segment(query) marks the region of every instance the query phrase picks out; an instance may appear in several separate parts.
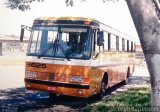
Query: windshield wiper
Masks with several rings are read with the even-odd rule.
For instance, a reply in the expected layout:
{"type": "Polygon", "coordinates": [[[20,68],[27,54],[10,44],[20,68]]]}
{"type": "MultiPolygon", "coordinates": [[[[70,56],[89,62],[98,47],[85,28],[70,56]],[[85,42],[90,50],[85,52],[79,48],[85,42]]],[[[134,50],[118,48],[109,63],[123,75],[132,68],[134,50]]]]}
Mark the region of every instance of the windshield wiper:
{"type": "Polygon", "coordinates": [[[62,52],[65,56],[68,61],[70,61],[69,56],[68,58],[67,54],[64,49],[61,45],[61,44],[58,43],[58,45],[62,52]]]}
{"type": "Polygon", "coordinates": [[[67,55],[64,49],[61,45],[61,43],[60,45],[57,39],[56,39],[54,43],[52,54],[54,54],[54,57],[57,51],[58,51],[58,47],[59,47],[64,55],[69,62],[70,60],[67,55]]]}
{"type": "Polygon", "coordinates": [[[58,40],[55,40],[55,42],[51,44],[48,48],[46,49],[40,55],[38,55],[38,58],[42,57],[51,47],[53,48],[53,51],[52,54],[54,54],[55,57],[55,54],[56,54],[58,47],[61,49],[62,52],[68,61],[70,61],[69,57],[67,55],[64,49],[58,42],[58,40]],[[53,47],[52,47],[53,46],[53,47]]]}
{"type": "Polygon", "coordinates": [[[59,45],[59,39],[57,34],[57,38],[54,42],[54,44],[52,54],[54,54],[54,57],[58,49],[58,47],[59,47],[64,55],[69,62],[70,60],[66,53],[64,49],[61,45],[60,43],[59,45]]]}

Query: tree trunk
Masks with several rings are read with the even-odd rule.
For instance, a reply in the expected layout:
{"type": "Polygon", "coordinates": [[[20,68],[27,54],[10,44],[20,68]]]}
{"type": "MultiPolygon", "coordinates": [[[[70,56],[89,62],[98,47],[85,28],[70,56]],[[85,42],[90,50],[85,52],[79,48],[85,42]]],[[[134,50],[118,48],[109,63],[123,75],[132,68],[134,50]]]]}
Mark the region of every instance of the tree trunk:
{"type": "Polygon", "coordinates": [[[151,88],[151,101],[152,105],[150,106],[160,106],[160,23],[154,7],[153,2],[152,0],[126,0],[127,4],[129,9],[139,37],[145,57],[148,68],[150,74],[151,88]]]}

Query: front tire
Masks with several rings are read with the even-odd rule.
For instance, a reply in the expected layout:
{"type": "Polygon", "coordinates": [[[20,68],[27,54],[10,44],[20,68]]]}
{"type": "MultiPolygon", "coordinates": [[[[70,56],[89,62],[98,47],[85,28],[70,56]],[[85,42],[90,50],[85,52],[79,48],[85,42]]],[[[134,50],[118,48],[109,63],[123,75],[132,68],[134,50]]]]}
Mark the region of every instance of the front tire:
{"type": "Polygon", "coordinates": [[[101,81],[101,86],[100,93],[97,94],[97,99],[102,100],[100,99],[104,99],[103,98],[106,94],[106,90],[108,86],[108,78],[103,78],[102,83],[101,81]]]}
{"type": "Polygon", "coordinates": [[[128,68],[127,73],[126,79],[125,79],[124,83],[126,86],[129,82],[130,72],[130,68],[128,68]]]}

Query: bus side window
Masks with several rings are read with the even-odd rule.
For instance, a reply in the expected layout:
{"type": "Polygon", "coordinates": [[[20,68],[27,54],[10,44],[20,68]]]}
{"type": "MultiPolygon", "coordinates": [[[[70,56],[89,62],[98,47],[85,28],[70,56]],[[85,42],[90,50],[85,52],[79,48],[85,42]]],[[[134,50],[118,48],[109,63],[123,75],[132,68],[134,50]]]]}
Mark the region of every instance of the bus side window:
{"type": "Polygon", "coordinates": [[[128,49],[127,44],[127,40],[125,40],[125,52],[129,52],[126,50],[128,49]]]}
{"type": "Polygon", "coordinates": [[[93,49],[92,51],[95,52],[96,50],[96,41],[95,34],[95,30],[93,30],[93,35],[92,33],[93,39],[93,43],[92,41],[93,49]]]}
{"type": "Polygon", "coordinates": [[[131,42],[131,52],[133,52],[133,42],[131,42]]]}
{"type": "Polygon", "coordinates": [[[135,53],[136,51],[136,44],[135,42],[133,46],[135,46],[133,48],[135,53]]]}
{"type": "Polygon", "coordinates": [[[119,51],[119,38],[120,37],[116,36],[116,50],[119,51]]]}
{"type": "Polygon", "coordinates": [[[133,42],[131,42],[131,52],[136,52],[135,45],[135,43],[133,42]]]}
{"type": "Polygon", "coordinates": [[[93,33],[94,31],[93,36],[94,40],[93,45],[93,53],[94,51],[93,55],[97,55],[99,53],[104,51],[104,45],[102,46],[98,46],[97,43],[98,34],[98,30],[94,30],[93,33]]]}
{"type": "Polygon", "coordinates": [[[129,41],[129,52],[132,52],[131,47],[131,41],[129,41]]]}
{"type": "Polygon", "coordinates": [[[122,37],[122,51],[125,51],[125,41],[122,37]]]}
{"type": "Polygon", "coordinates": [[[98,37],[97,42],[97,46],[99,47],[99,51],[102,52],[104,51],[104,31],[98,31],[97,34],[97,39],[98,37]]]}
{"type": "Polygon", "coordinates": [[[111,34],[111,51],[116,51],[116,36],[115,35],[111,34]]]}
{"type": "Polygon", "coordinates": [[[94,40],[93,44],[94,54],[100,53],[99,52],[99,46],[97,44],[97,32],[99,31],[95,30],[92,32],[94,32],[93,35],[94,40]]]}
{"type": "Polygon", "coordinates": [[[127,40],[127,52],[130,52],[129,40],[127,40]]]}
{"type": "Polygon", "coordinates": [[[108,51],[112,50],[111,49],[111,35],[112,34],[108,33],[108,51]]]}

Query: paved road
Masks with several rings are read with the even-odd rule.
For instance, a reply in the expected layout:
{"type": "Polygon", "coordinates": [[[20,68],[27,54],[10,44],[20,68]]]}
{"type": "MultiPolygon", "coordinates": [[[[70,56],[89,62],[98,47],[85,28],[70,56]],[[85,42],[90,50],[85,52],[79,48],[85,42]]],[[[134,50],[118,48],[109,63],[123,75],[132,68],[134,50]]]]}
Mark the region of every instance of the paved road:
{"type": "MultiPolygon", "coordinates": [[[[70,97],[63,96],[61,97],[57,100],[56,101],[52,100],[49,99],[48,93],[44,92],[28,91],[24,88],[24,82],[23,84],[24,74],[24,68],[21,66],[14,66],[16,67],[10,66],[1,66],[0,69],[0,111],[5,110],[16,110],[18,109],[20,111],[41,111],[60,112],[79,111],[88,104],[91,103],[95,102],[96,101],[92,98],[88,99],[82,99],[70,97]]],[[[119,90],[123,90],[135,84],[137,84],[141,85],[149,81],[149,77],[147,69],[143,67],[139,67],[141,68],[137,68],[135,72],[131,78],[131,81],[129,85],[127,86],[123,86],[123,84],[121,83],[117,85],[112,88],[108,89],[109,92],[106,94],[110,94],[114,91],[118,89],[119,90]]]]}
{"type": "Polygon", "coordinates": [[[0,66],[0,90],[2,89],[13,88],[24,87],[24,67],[22,66],[0,66]]]}

